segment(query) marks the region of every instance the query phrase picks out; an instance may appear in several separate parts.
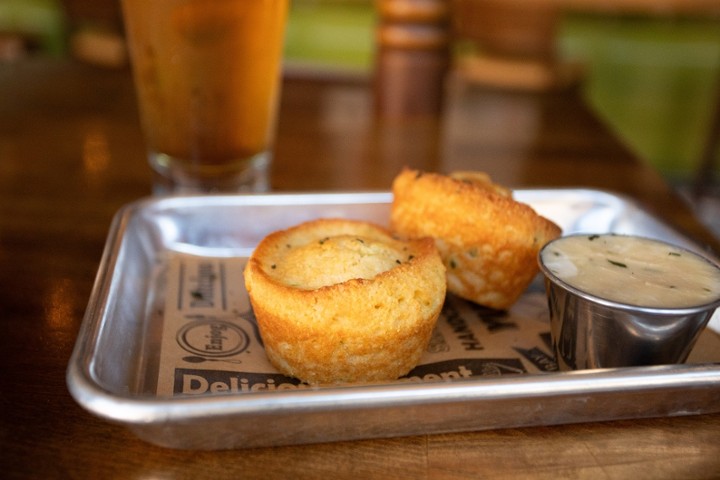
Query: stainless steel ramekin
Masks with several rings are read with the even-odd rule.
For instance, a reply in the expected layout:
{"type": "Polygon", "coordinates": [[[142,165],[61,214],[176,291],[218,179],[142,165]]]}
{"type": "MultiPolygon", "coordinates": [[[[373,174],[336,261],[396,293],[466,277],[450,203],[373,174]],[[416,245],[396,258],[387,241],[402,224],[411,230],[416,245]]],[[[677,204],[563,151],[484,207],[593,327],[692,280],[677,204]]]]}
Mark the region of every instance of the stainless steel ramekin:
{"type": "Polygon", "coordinates": [[[553,348],[559,368],[564,371],[573,370],[683,363],[690,353],[697,339],[720,303],[720,298],[705,304],[680,308],[650,308],[611,301],[578,289],[557,277],[543,262],[543,251],[551,247],[558,239],[547,244],[538,254],[538,263],[544,276],[550,316],[553,348]]]}

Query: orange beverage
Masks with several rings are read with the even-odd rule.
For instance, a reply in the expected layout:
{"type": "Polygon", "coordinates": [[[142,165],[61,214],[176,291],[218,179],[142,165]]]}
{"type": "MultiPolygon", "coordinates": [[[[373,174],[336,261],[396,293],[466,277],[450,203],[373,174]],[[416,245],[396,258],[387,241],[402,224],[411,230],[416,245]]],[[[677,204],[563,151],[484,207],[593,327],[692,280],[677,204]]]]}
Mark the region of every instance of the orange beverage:
{"type": "Polygon", "coordinates": [[[208,191],[240,189],[257,187],[264,180],[256,178],[268,164],[274,131],[285,28],[289,0],[123,0],[123,10],[141,118],[152,167],[177,189],[208,191]]]}

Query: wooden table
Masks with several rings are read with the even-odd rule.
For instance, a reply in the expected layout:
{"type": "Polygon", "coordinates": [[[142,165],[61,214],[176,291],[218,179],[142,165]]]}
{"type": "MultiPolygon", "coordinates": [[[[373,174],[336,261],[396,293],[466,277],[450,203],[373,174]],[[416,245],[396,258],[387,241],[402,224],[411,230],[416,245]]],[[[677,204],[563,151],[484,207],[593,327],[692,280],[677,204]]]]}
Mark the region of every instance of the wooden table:
{"type": "MultiPolygon", "coordinates": [[[[131,479],[280,477],[315,478],[700,478],[720,475],[720,414],[450,434],[234,451],[194,452],[163,449],[144,443],[124,428],[90,416],[71,399],[65,384],[65,371],[91,290],[112,216],[123,204],[150,194],[150,174],[145,158],[129,72],[101,70],[72,62],[35,59],[0,67],[0,356],[3,367],[0,376],[0,477],[9,478],[113,478],[131,479]]],[[[477,169],[487,171],[498,181],[512,187],[594,187],[628,195],[702,244],[720,253],[720,244],[702,227],[653,169],[633,156],[587,109],[575,91],[536,95],[452,87],[445,117],[398,122],[373,119],[368,84],[356,81],[324,81],[294,78],[286,81],[280,119],[276,157],[272,172],[272,187],[282,191],[386,190],[402,165],[432,170],[477,169]]]]}

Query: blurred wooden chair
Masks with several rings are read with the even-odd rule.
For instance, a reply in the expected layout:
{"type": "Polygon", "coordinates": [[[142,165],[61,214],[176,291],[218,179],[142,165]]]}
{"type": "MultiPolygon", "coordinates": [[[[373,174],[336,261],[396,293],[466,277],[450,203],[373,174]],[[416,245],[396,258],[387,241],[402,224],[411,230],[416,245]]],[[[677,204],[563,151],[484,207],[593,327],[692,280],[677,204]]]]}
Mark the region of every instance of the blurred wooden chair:
{"type": "Polygon", "coordinates": [[[564,63],[557,53],[557,38],[560,21],[566,12],[594,13],[600,15],[720,15],[720,1],[716,0],[411,0],[374,0],[377,12],[375,83],[376,109],[381,116],[398,117],[440,112],[442,105],[444,80],[451,71],[467,82],[495,87],[539,91],[572,86],[583,78],[582,66],[564,63]],[[456,55],[463,45],[468,46],[464,54],[456,55]]]}
{"type": "Polygon", "coordinates": [[[497,87],[528,91],[544,91],[567,87],[576,83],[584,76],[580,66],[562,60],[557,52],[558,34],[563,13],[563,7],[555,0],[450,0],[452,4],[452,33],[455,41],[465,45],[465,49],[455,58],[455,71],[467,82],[497,87]]]}
{"type": "Polygon", "coordinates": [[[479,0],[449,0],[451,4],[451,25],[454,39],[468,42],[475,47],[474,51],[458,59],[455,67],[467,81],[486,85],[527,90],[545,90],[568,87],[577,83],[585,76],[583,66],[563,60],[558,53],[558,35],[563,17],[568,13],[580,13],[606,17],[636,15],[645,17],[720,16],[720,1],[716,0],[479,0]]]}
{"type": "Polygon", "coordinates": [[[442,107],[444,82],[450,72],[455,72],[466,81],[508,88],[539,90],[564,86],[571,82],[574,72],[560,66],[555,53],[556,34],[560,11],[554,0],[375,0],[379,20],[376,35],[376,54],[375,77],[376,108],[379,115],[387,117],[411,116],[439,112],[442,107]],[[463,45],[482,49],[484,56],[477,56],[462,50],[463,45]]]}
{"type": "Polygon", "coordinates": [[[120,4],[119,0],[60,0],[68,18],[68,40],[70,52],[73,57],[83,62],[102,67],[111,68],[124,68],[128,63],[120,4]]]}

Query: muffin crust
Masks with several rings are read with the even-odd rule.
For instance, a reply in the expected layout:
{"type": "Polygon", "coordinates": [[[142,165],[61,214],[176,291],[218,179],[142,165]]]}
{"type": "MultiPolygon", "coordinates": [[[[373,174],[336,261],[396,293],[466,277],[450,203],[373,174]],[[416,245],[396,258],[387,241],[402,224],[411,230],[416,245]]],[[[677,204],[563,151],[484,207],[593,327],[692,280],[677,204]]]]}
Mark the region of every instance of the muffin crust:
{"type": "Polygon", "coordinates": [[[481,305],[500,310],[506,309],[514,304],[538,272],[537,254],[544,244],[560,235],[561,231],[557,225],[538,214],[528,205],[515,201],[510,190],[495,184],[482,172],[461,172],[449,175],[422,172],[405,168],[393,181],[393,201],[391,213],[391,227],[394,232],[406,238],[433,237],[447,268],[448,291],[481,305]]]}
{"type": "Polygon", "coordinates": [[[445,269],[432,239],[401,241],[392,237],[389,232],[370,223],[343,219],[319,219],[268,235],[256,248],[245,269],[245,282],[269,360],[282,372],[311,384],[331,384],[351,382],[393,380],[407,373],[416,365],[428,343],[444,301],[446,289],[445,269]]]}

